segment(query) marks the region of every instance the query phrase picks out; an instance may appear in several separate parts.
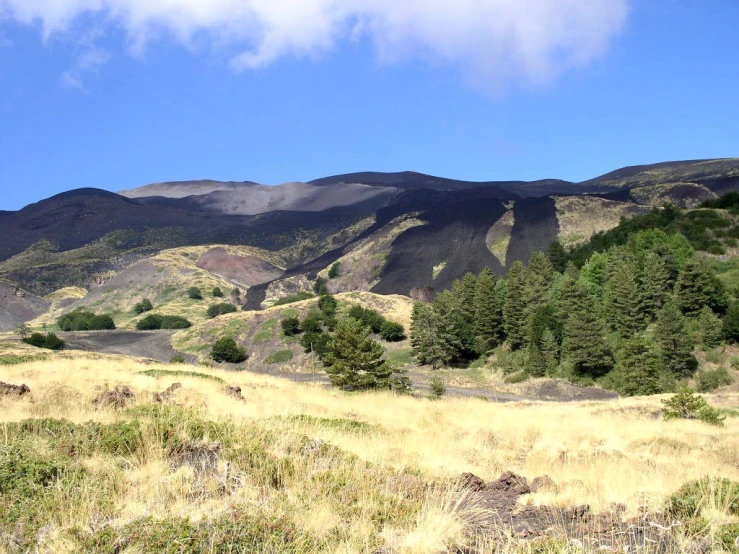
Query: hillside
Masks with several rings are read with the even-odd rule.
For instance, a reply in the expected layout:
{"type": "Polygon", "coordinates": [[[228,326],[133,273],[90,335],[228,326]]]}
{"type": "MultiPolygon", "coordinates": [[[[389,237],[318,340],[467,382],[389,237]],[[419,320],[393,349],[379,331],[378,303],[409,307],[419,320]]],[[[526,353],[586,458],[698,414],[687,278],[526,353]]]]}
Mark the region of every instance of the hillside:
{"type": "MultiPolygon", "coordinates": [[[[4,239],[0,245],[0,278],[30,295],[43,297],[62,289],[81,288],[91,291],[107,286],[99,295],[128,278],[122,272],[153,261],[162,251],[190,247],[250,247],[263,253],[254,264],[268,263],[257,279],[240,280],[230,269],[210,280],[240,286],[248,309],[261,309],[277,296],[309,290],[316,277],[338,260],[344,269],[331,287],[333,291],[370,290],[377,293],[410,295],[413,290],[443,290],[468,272],[477,273],[486,267],[503,276],[514,261],[527,261],[534,251],[546,249],[553,239],[571,247],[585,243],[594,234],[612,229],[619,221],[668,202],[691,208],[739,185],[739,160],[712,160],[667,163],[621,169],[581,184],[552,179],[528,183],[516,181],[464,182],[416,173],[357,173],[277,186],[209,181],[160,183],[126,191],[120,195],[93,189],[72,190],[14,212],[2,212],[4,239]]],[[[127,304],[105,302],[106,309],[126,311],[127,304]]],[[[34,315],[26,310],[13,321],[34,315]]]]}

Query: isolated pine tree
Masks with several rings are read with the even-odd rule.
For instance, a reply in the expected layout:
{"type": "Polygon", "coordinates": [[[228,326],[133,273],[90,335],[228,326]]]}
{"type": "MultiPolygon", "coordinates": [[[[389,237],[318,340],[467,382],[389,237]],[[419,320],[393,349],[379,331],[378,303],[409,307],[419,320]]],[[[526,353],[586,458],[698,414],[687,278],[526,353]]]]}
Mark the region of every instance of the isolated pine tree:
{"type": "Polygon", "coordinates": [[[483,354],[499,345],[502,332],[502,312],[496,288],[496,278],[491,269],[485,268],[480,274],[477,281],[474,304],[475,311],[474,326],[478,351],[483,354]]]}
{"type": "Polygon", "coordinates": [[[658,314],[655,332],[655,339],[665,368],[678,378],[691,377],[697,368],[698,363],[692,352],[694,346],[687,331],[685,318],[674,301],[668,301],[658,314]]]}
{"type": "Polygon", "coordinates": [[[656,253],[652,251],[648,251],[643,255],[640,283],[640,302],[642,310],[648,321],[654,321],[657,313],[663,306],[671,290],[670,273],[663,259],[656,253]]]}
{"type": "Polygon", "coordinates": [[[641,338],[635,338],[623,343],[616,369],[618,373],[620,382],[619,392],[625,396],[650,395],[660,392],[659,383],[659,375],[661,368],[661,362],[659,356],[649,348],[648,342],[641,338]]]}
{"type": "Polygon", "coordinates": [[[526,308],[525,288],[526,286],[526,268],[520,261],[516,261],[511,266],[506,284],[506,295],[504,309],[503,313],[504,317],[504,327],[508,341],[513,349],[517,349],[525,346],[527,333],[526,308]]]}
{"type": "Polygon", "coordinates": [[[402,374],[394,375],[399,372],[387,361],[382,359],[385,351],[380,344],[370,338],[371,330],[359,321],[353,318],[346,318],[339,321],[334,334],[330,341],[324,359],[325,369],[333,385],[349,391],[382,388],[390,389],[395,388],[404,383],[400,388],[407,388],[407,378],[403,378],[402,374]]]}
{"type": "Polygon", "coordinates": [[[599,317],[592,302],[585,302],[582,309],[570,314],[564,326],[563,357],[573,364],[577,373],[583,376],[598,377],[605,374],[611,369],[613,361],[612,356],[606,341],[606,331],[604,323],[599,317]]]}
{"type": "Polygon", "coordinates": [[[708,306],[704,306],[700,312],[698,318],[698,326],[700,345],[705,349],[715,348],[720,345],[723,337],[723,322],[708,306]]]}

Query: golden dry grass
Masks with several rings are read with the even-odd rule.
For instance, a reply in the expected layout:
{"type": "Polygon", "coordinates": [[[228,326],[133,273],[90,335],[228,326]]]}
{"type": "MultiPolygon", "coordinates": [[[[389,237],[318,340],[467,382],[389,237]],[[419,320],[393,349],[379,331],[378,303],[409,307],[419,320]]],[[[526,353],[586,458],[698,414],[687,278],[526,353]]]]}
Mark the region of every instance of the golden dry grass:
{"type": "Polygon", "coordinates": [[[559,226],[559,239],[564,246],[571,247],[584,243],[597,233],[612,229],[618,225],[622,217],[628,217],[648,211],[648,209],[629,203],[614,201],[592,196],[567,196],[554,198],[559,226]]]}
{"type": "MultiPolygon", "coordinates": [[[[118,527],[145,515],[156,518],[187,517],[198,522],[234,510],[253,509],[270,515],[287,514],[293,523],[311,536],[328,538],[342,528],[342,537],[330,552],[376,552],[380,540],[386,552],[435,554],[465,544],[467,515],[461,507],[459,495],[447,486],[413,492],[414,509],[383,525],[378,536],[370,515],[376,507],[375,491],[362,488],[377,485],[377,479],[363,480],[364,472],[379,476],[392,497],[404,479],[419,478],[424,482],[449,483],[466,471],[491,481],[509,469],[530,479],[547,474],[559,485],[558,490],[521,497],[521,502],[562,507],[587,504],[596,512],[606,510],[614,503],[624,503],[630,515],[643,507],[659,510],[667,496],[688,481],[709,475],[739,480],[739,419],[729,418],[724,427],[714,427],[695,421],[661,421],[651,415],[661,407],[658,397],[583,403],[534,403],[494,404],[475,399],[452,398],[435,401],[386,393],[348,394],[321,386],[301,384],[260,375],[177,365],[170,368],[217,376],[243,389],[245,403],[225,395],[219,382],[185,376],[148,377],[139,373],[153,367],[124,357],[62,353],[43,361],[0,367],[0,381],[28,384],[32,391],[31,399],[0,398],[0,443],[3,423],[38,417],[64,418],[79,423],[94,421],[109,423],[122,417],[119,411],[96,408],[91,401],[101,390],[127,384],[136,394],[138,404],[150,403],[153,392],[160,392],[176,381],[184,384],[173,401],[193,408],[202,418],[277,432],[278,438],[269,448],[275,455],[290,456],[302,436],[316,444],[329,444],[356,456],[342,471],[361,498],[348,525],[344,518],[341,495],[335,487],[317,490],[306,484],[327,468],[295,465],[309,474],[295,476],[284,491],[268,491],[241,474],[242,484],[226,497],[219,493],[223,470],[204,479],[185,466],[174,470],[156,447],[123,466],[110,457],[92,456],[83,461],[89,471],[116,475],[120,486],[113,525],[118,527]],[[361,433],[350,425],[334,425],[332,421],[368,423],[361,433]]],[[[93,490],[65,516],[66,526],[84,525],[95,516],[97,501],[93,490]]],[[[739,394],[708,398],[723,407],[739,408],[739,394]]],[[[705,514],[717,521],[736,521],[720,510],[705,514]]],[[[64,551],[63,544],[52,539],[46,552],[64,551]]]]}
{"type": "Polygon", "coordinates": [[[513,228],[515,224],[515,217],[512,203],[507,212],[489,229],[486,238],[486,244],[491,253],[500,261],[501,265],[506,266],[507,252],[510,242],[513,228]]]}

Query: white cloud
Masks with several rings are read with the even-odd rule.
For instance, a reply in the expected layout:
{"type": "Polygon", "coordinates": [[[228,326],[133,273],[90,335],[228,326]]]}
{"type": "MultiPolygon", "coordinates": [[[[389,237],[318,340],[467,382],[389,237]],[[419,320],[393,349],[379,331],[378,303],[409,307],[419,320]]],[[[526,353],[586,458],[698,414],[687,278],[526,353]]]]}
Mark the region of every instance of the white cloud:
{"type": "Polygon", "coordinates": [[[25,24],[41,23],[45,38],[74,27],[81,16],[93,16],[109,25],[125,28],[133,52],[142,52],[154,40],[169,36],[188,46],[204,39],[220,46],[225,44],[238,49],[230,64],[238,70],[262,67],[285,55],[313,57],[331,51],[339,42],[366,38],[374,43],[381,61],[391,63],[415,58],[454,65],[475,78],[491,84],[512,80],[539,81],[548,79],[572,67],[586,64],[603,55],[626,23],[629,0],[0,0],[0,19],[9,18],[25,24]]]}
{"type": "Polygon", "coordinates": [[[61,75],[60,79],[61,83],[65,88],[78,90],[85,93],[89,92],[83,81],[83,77],[88,73],[95,72],[109,61],[109,57],[108,53],[98,48],[93,43],[88,43],[84,47],[81,53],[77,55],[74,66],[61,75]]]}

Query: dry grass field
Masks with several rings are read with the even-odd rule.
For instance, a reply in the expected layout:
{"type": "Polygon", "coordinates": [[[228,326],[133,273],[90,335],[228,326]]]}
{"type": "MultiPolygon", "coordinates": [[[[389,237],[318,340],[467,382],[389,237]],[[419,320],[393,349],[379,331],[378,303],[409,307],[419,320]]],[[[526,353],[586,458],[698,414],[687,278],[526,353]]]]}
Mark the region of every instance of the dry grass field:
{"type": "MultiPolygon", "coordinates": [[[[717,476],[739,481],[739,419],[730,416],[722,428],[694,421],[662,421],[660,397],[581,403],[491,403],[476,399],[430,399],[385,393],[347,394],[317,385],[301,384],[244,372],[228,372],[196,366],[149,364],[131,358],[62,352],[24,363],[0,366],[0,381],[27,385],[31,392],[23,396],[0,395],[0,523],[0,552],[258,552],[403,554],[596,551],[585,534],[573,539],[555,517],[542,537],[525,539],[489,518],[483,494],[460,485],[460,476],[469,471],[488,483],[509,470],[530,480],[547,474],[555,485],[516,498],[516,513],[547,505],[550,514],[588,504],[591,515],[610,513],[618,505],[624,519],[644,520],[663,509],[666,498],[688,481],[717,476]],[[126,386],[134,396],[109,394],[107,403],[95,399],[126,386]],[[240,387],[243,400],[227,393],[226,386],[240,387]],[[167,391],[175,383],[182,384],[157,400],[153,395],[167,391]]],[[[709,483],[700,508],[702,527],[698,530],[686,522],[671,527],[665,541],[643,541],[641,552],[684,552],[703,544],[703,552],[722,552],[721,530],[738,521],[725,497],[709,483]]],[[[715,406],[738,409],[739,394],[708,397],[715,406]]],[[[611,551],[624,551],[615,534],[611,551]]]]}

